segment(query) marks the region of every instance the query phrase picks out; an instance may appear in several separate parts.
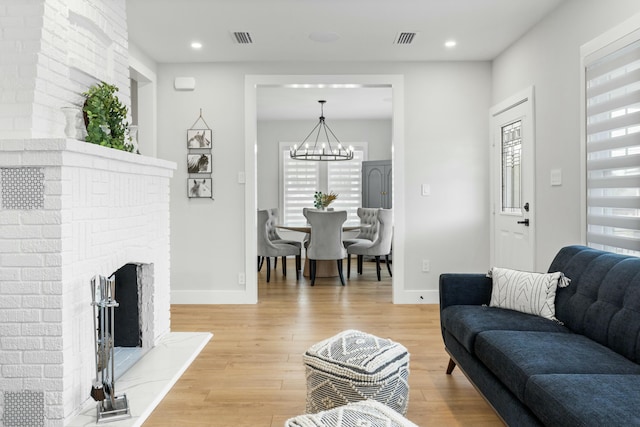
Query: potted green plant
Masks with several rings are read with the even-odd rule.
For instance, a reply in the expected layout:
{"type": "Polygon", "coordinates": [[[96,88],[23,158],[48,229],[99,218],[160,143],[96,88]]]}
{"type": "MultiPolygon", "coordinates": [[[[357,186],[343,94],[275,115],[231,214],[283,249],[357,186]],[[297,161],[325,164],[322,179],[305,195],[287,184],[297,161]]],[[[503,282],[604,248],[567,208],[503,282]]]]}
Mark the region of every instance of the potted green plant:
{"type": "Polygon", "coordinates": [[[328,193],[315,192],[314,197],[314,208],[319,209],[325,210],[336,198],[337,200],[338,195],[332,191],[328,193]]]}
{"type": "Polygon", "coordinates": [[[130,138],[127,131],[129,124],[126,120],[128,111],[126,106],[121,103],[116,94],[119,89],[114,85],[109,84],[105,82],[101,82],[92,86],[82,95],[86,97],[83,109],[85,123],[87,130],[87,135],[85,139],[88,142],[129,152],[134,151],[134,145],[130,143],[130,138]]]}

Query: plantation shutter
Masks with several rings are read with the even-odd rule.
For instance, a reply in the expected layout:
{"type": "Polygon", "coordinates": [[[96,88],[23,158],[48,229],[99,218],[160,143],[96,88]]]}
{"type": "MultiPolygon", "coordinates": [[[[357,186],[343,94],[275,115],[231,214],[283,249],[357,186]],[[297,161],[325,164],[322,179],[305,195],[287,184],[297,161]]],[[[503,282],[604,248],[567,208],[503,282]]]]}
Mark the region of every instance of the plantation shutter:
{"type": "Polygon", "coordinates": [[[640,256],[640,39],[596,59],[586,61],[586,122],[587,244],[592,247],[609,251],[640,256]]]}
{"type": "Polygon", "coordinates": [[[302,212],[303,208],[314,208],[314,195],[316,191],[328,192],[332,191],[338,194],[338,198],[329,207],[338,210],[346,210],[348,214],[346,224],[355,225],[360,222],[356,212],[361,203],[362,191],[362,180],[361,173],[362,161],[367,159],[368,143],[345,144],[345,146],[353,146],[354,158],[348,161],[314,161],[292,160],[290,156],[290,147],[294,144],[281,142],[279,146],[280,156],[280,175],[281,179],[280,192],[281,204],[281,222],[289,226],[306,226],[306,219],[302,212]]]}
{"type": "Polygon", "coordinates": [[[354,156],[353,160],[345,161],[327,162],[328,170],[328,190],[336,193],[340,196],[330,206],[337,210],[346,210],[348,214],[346,224],[353,225],[359,224],[360,220],[357,214],[357,208],[362,206],[362,172],[361,172],[364,155],[364,151],[354,146],[354,156]]]}
{"type": "Polygon", "coordinates": [[[281,221],[286,224],[292,226],[305,226],[307,221],[302,212],[303,208],[308,207],[313,207],[315,191],[319,188],[320,176],[319,163],[311,161],[291,160],[289,153],[289,148],[281,149],[282,171],[283,184],[281,187],[283,198],[283,209],[281,221]]]}

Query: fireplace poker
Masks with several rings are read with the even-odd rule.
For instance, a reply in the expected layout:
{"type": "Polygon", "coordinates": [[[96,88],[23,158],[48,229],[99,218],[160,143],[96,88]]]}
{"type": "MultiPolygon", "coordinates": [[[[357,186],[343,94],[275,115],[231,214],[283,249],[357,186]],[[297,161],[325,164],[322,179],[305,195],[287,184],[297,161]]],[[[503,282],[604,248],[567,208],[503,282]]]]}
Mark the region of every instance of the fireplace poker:
{"type": "Polygon", "coordinates": [[[109,349],[111,362],[110,379],[110,391],[109,396],[112,408],[116,408],[115,395],[115,366],[114,347],[115,325],[114,320],[115,314],[114,310],[118,305],[118,304],[115,298],[115,278],[104,279],[108,285],[108,290],[109,294],[107,306],[109,308],[110,336],[109,349]]]}

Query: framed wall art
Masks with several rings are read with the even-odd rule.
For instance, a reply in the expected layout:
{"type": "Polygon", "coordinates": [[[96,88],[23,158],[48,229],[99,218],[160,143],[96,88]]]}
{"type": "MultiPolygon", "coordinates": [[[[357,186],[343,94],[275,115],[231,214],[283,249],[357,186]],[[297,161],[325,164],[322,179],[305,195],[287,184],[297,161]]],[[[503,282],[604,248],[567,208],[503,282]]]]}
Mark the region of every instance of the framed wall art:
{"type": "Polygon", "coordinates": [[[212,148],[212,129],[187,129],[187,148],[212,148]]]}
{"type": "Polygon", "coordinates": [[[212,178],[189,178],[187,184],[188,198],[212,198],[212,178]]]}
{"type": "Polygon", "coordinates": [[[202,109],[200,109],[200,113],[198,117],[191,127],[187,131],[187,190],[188,198],[193,199],[199,198],[213,200],[212,187],[212,173],[213,169],[212,160],[212,130],[206,122],[202,114],[202,109]]]}
{"type": "Polygon", "coordinates": [[[194,154],[187,154],[187,167],[189,175],[190,174],[212,173],[211,162],[211,154],[203,153],[198,153],[194,154]]]}

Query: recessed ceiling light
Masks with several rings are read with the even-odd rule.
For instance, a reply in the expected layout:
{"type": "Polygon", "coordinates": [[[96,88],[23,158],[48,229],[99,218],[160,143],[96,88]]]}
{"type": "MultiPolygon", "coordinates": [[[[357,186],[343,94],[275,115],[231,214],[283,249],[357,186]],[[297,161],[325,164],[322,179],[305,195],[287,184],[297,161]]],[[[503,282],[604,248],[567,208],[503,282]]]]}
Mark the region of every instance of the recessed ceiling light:
{"type": "Polygon", "coordinates": [[[456,46],[457,44],[458,43],[454,40],[447,40],[444,45],[448,48],[452,48],[456,46]]]}
{"type": "Polygon", "coordinates": [[[202,47],[202,43],[198,42],[192,42],[191,44],[191,48],[194,49],[201,49],[202,47]]]}

